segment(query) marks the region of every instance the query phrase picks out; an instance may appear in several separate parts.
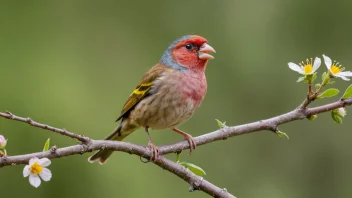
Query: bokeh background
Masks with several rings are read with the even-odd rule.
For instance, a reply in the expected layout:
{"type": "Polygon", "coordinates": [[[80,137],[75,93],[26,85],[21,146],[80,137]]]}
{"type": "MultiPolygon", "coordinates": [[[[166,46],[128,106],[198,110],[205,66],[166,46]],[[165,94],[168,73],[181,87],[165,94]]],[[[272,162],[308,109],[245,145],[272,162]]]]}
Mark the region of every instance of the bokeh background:
{"type": "MultiPolygon", "coordinates": [[[[236,125],[267,118],[292,110],[304,99],[307,85],[296,83],[298,74],[288,69],[287,62],[299,62],[309,57],[320,56],[324,53],[352,70],[352,34],[350,1],[286,0],[213,1],[209,0],[174,1],[82,1],[39,1],[0,1],[0,8],[0,111],[8,110],[18,115],[32,118],[37,121],[62,128],[97,139],[102,139],[110,133],[116,125],[114,121],[126,99],[146,71],[159,60],[163,52],[172,41],[184,35],[195,34],[204,36],[217,51],[215,58],[207,66],[208,92],[204,102],[193,118],[179,128],[196,136],[218,129],[214,119],[226,120],[228,125],[236,125]]],[[[279,127],[290,136],[290,140],[282,139],[270,132],[261,132],[240,136],[198,147],[192,156],[182,155],[181,160],[195,163],[207,171],[206,179],[240,197],[301,197],[352,197],[352,144],[352,117],[348,114],[343,125],[334,123],[327,112],[313,122],[297,121],[279,127]]],[[[105,166],[87,163],[88,154],[74,156],[53,160],[50,168],[53,173],[52,181],[43,183],[38,189],[33,188],[22,175],[23,165],[0,168],[0,191],[2,197],[75,197],[208,197],[202,192],[188,192],[188,183],[154,165],[141,163],[139,157],[116,152],[105,166]]],[[[46,139],[50,137],[53,144],[60,147],[76,144],[72,139],[10,120],[0,119],[0,133],[8,138],[8,155],[15,155],[40,151],[46,139]]],[[[168,130],[151,132],[155,144],[164,144],[178,141],[183,138],[168,130]]],[[[125,139],[131,142],[145,145],[148,137],[140,130],[125,139]]],[[[339,80],[335,87],[345,89],[350,83],[339,80]]],[[[321,100],[312,105],[328,103],[338,98],[321,100]]],[[[323,64],[319,76],[326,69],[323,64]]]]}

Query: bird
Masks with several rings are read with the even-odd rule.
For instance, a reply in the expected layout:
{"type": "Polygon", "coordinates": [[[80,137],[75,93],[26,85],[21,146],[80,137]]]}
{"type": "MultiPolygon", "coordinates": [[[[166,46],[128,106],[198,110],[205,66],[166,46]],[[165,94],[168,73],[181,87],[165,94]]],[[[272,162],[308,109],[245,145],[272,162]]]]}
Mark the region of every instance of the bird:
{"type": "MultiPolygon", "coordinates": [[[[157,130],[170,129],[184,137],[188,142],[190,149],[190,154],[196,147],[196,143],[191,135],[178,129],[177,127],[192,117],[201,104],[206,94],[207,88],[207,83],[205,73],[207,62],[215,57],[208,53],[215,52],[214,48],[210,46],[205,38],[197,35],[186,35],[172,42],[163,54],[159,62],[148,71],[142,78],[137,87],[136,87],[123,106],[120,114],[116,121],[121,121],[117,127],[105,140],[121,141],[133,132],[143,127],[148,137],[148,147],[151,151],[152,155],[150,160],[156,161],[159,154],[159,148],[155,146],[149,133],[149,129],[157,130]]],[[[109,150],[100,150],[87,159],[92,163],[97,161],[103,165],[114,151],[109,150]]]]}

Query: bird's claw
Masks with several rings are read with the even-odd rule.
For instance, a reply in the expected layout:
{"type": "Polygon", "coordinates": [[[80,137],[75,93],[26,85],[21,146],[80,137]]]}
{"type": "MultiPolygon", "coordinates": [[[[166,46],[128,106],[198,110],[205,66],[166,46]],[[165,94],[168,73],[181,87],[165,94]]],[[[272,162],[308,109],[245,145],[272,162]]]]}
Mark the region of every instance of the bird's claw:
{"type": "Polygon", "coordinates": [[[188,134],[185,136],[185,140],[187,140],[189,145],[189,149],[190,149],[189,155],[191,155],[192,151],[192,150],[196,149],[196,143],[192,136],[188,134]]]}
{"type": "Polygon", "coordinates": [[[148,147],[151,151],[152,155],[151,154],[150,160],[154,162],[158,159],[159,154],[159,150],[157,146],[155,146],[150,140],[148,143],[148,147]]]}

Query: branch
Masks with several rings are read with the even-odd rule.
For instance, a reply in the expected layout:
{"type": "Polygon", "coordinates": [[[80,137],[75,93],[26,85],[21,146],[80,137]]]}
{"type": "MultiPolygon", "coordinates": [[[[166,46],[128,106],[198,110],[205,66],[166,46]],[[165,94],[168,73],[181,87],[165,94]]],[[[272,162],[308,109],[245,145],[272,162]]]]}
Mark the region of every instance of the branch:
{"type": "MultiPolygon", "coordinates": [[[[81,141],[82,144],[60,148],[53,147],[48,151],[44,152],[40,152],[22,155],[0,157],[0,167],[11,165],[28,164],[29,160],[34,157],[43,158],[51,158],[49,159],[59,158],[72,155],[82,154],[96,150],[104,149],[124,152],[137,155],[150,160],[152,156],[148,149],[142,146],[126,142],[119,142],[107,140],[92,140],[89,138],[70,132],[64,129],[61,129],[36,122],[29,118],[25,118],[17,116],[7,111],[6,113],[0,112],[0,117],[2,117],[26,123],[32,126],[55,132],[81,141]]],[[[215,197],[234,198],[232,194],[228,193],[226,189],[222,189],[209,182],[203,178],[194,174],[188,169],[160,155],[154,163],[160,167],[176,175],[190,184],[190,191],[199,190],[203,191],[210,195],[215,197]]]]}
{"type": "MultiPolygon", "coordinates": [[[[352,105],[352,97],[347,99],[338,101],[328,104],[312,108],[301,108],[301,106],[290,112],[268,119],[250,123],[236,126],[222,128],[213,132],[208,133],[194,138],[197,145],[198,146],[219,140],[225,140],[230,137],[261,131],[263,130],[276,131],[278,126],[292,121],[299,120],[318,114],[333,110],[338,108],[347,106],[352,105]]],[[[165,145],[159,147],[159,153],[163,154],[179,152],[190,147],[186,141],[183,141],[173,144],[165,145]]]]}
{"type": "MultiPolygon", "coordinates": [[[[150,159],[151,153],[146,147],[126,142],[120,142],[105,140],[92,140],[88,138],[68,131],[64,129],[60,129],[36,122],[28,118],[24,118],[8,113],[0,113],[0,117],[28,123],[32,126],[52,131],[81,141],[83,144],[60,148],[53,147],[50,151],[14,156],[8,156],[0,158],[0,167],[12,165],[27,164],[30,159],[35,156],[39,158],[58,158],[77,154],[81,154],[95,150],[105,149],[109,150],[120,151],[140,156],[145,158],[150,159]]],[[[278,126],[288,122],[303,119],[312,115],[318,114],[342,107],[348,106],[352,104],[352,97],[344,100],[340,100],[329,104],[311,108],[302,108],[300,107],[290,112],[272,118],[238,126],[226,127],[220,129],[194,138],[197,145],[201,145],[220,140],[224,140],[230,137],[263,130],[276,131],[278,126]]],[[[154,163],[164,169],[165,169],[181,178],[190,184],[191,186],[190,190],[200,190],[205,192],[210,195],[217,197],[235,197],[223,189],[222,189],[214,185],[200,177],[194,174],[186,168],[162,156],[154,163]]],[[[179,152],[190,147],[186,141],[182,141],[177,143],[161,146],[159,147],[160,155],[179,152]]]]}
{"type": "Polygon", "coordinates": [[[17,116],[8,111],[5,112],[7,113],[4,113],[0,112],[0,117],[4,117],[5,118],[14,120],[26,123],[32,126],[55,132],[78,140],[82,142],[89,142],[90,140],[90,139],[81,135],[75,134],[66,130],[67,129],[61,129],[46,125],[47,124],[41,124],[32,120],[31,118],[25,118],[17,116]]]}
{"type": "MultiPolygon", "coordinates": [[[[96,150],[104,149],[124,152],[137,155],[143,157],[147,159],[151,159],[151,154],[149,150],[145,147],[130,143],[126,142],[121,142],[106,140],[92,140],[87,144],[83,144],[77,145],[61,148],[52,147],[49,151],[15,156],[4,157],[0,158],[0,167],[10,165],[27,164],[30,159],[34,157],[43,158],[59,158],[71,155],[87,153],[96,150]]],[[[210,195],[216,197],[233,198],[235,197],[224,189],[222,189],[207,181],[201,177],[196,175],[190,171],[186,168],[160,155],[154,163],[160,167],[176,175],[187,182],[191,185],[190,191],[199,190],[203,191],[210,195]]]]}

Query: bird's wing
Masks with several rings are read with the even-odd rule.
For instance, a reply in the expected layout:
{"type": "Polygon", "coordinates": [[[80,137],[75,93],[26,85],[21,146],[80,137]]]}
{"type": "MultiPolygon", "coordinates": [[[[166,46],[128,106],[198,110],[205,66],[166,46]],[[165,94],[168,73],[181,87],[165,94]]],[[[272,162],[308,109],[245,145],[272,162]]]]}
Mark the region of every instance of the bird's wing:
{"type": "Polygon", "coordinates": [[[146,97],[152,94],[151,90],[155,82],[162,74],[165,70],[168,70],[168,68],[161,64],[157,64],[148,71],[143,77],[139,84],[134,90],[127,100],[123,107],[120,115],[117,119],[116,121],[117,121],[124,117],[142,100],[146,97]]]}

